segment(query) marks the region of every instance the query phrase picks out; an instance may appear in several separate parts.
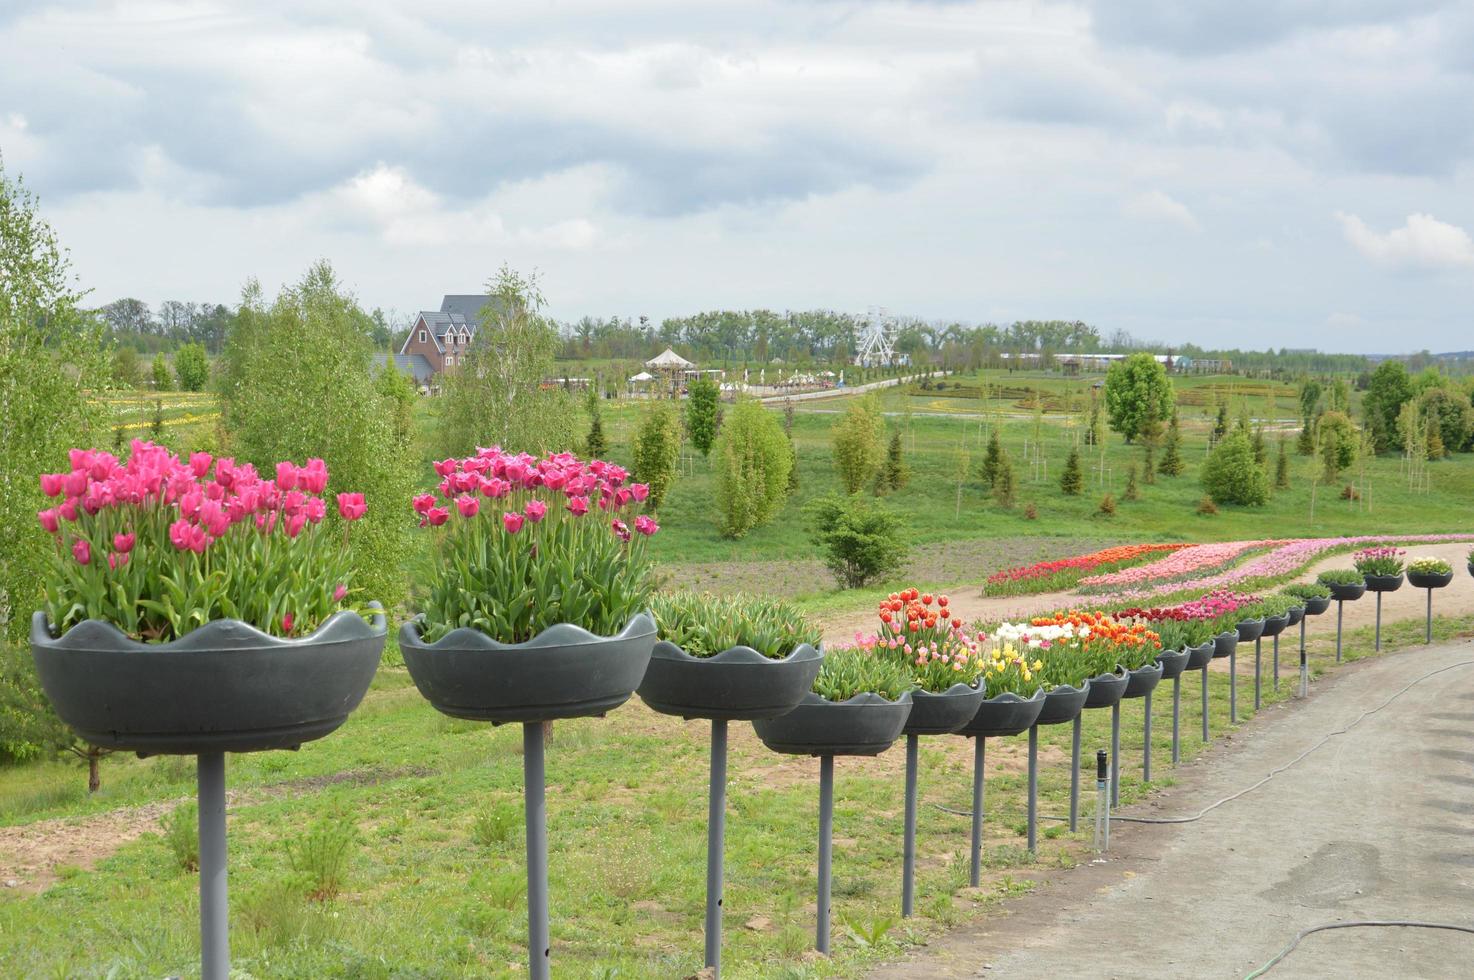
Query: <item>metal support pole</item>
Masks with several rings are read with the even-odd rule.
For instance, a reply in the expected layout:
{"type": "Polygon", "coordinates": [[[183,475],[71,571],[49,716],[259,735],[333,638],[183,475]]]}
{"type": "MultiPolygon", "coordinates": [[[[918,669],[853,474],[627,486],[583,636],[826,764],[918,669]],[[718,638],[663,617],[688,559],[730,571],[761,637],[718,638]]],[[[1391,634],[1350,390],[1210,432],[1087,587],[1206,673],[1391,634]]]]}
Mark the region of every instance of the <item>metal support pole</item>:
{"type": "Polygon", "coordinates": [[[984,810],[985,738],[979,735],[975,739],[972,814],[971,869],[970,881],[972,888],[980,887],[980,877],[984,810]]]}
{"type": "Polygon", "coordinates": [[[1382,592],[1378,591],[1376,595],[1376,613],[1375,644],[1374,649],[1379,652],[1381,648],[1380,641],[1380,631],[1382,598],[1382,592]]]}
{"type": "Polygon", "coordinates": [[[917,812],[917,777],[919,746],[919,735],[908,733],[906,748],[903,868],[902,915],[907,918],[912,915],[914,899],[915,843],[917,812]]]}
{"type": "Polygon", "coordinates": [[[720,975],[722,917],[724,901],[723,893],[725,802],[728,724],[724,718],[712,721],[710,756],[707,874],[707,897],[705,927],[705,965],[712,968],[716,975],[720,975]]]}
{"type": "Polygon", "coordinates": [[[1306,625],[1304,617],[1300,624],[1300,646],[1299,650],[1300,662],[1300,698],[1308,697],[1308,661],[1305,637],[1306,625]]]}
{"type": "Polygon", "coordinates": [[[1152,726],[1152,692],[1148,691],[1144,697],[1144,723],[1143,746],[1143,782],[1147,783],[1151,781],[1152,726]]]}
{"type": "Polygon", "coordinates": [[[1262,637],[1255,640],[1255,675],[1254,698],[1254,707],[1256,714],[1261,706],[1262,672],[1262,637]]]}
{"type": "Polygon", "coordinates": [[[821,953],[828,954],[830,949],[830,920],[832,860],[833,789],[834,758],[830,755],[824,755],[820,761],[819,855],[818,866],[818,891],[816,949],[821,953]]]}
{"type": "Polygon", "coordinates": [[[1028,851],[1034,854],[1037,850],[1037,806],[1038,784],[1037,762],[1038,750],[1038,725],[1029,728],[1028,751],[1027,841],[1028,851]]]}
{"type": "Polygon", "coordinates": [[[1237,643],[1230,655],[1230,708],[1231,724],[1237,724],[1236,694],[1236,659],[1237,643]]]}
{"type": "Polygon", "coordinates": [[[1180,762],[1180,717],[1181,695],[1181,674],[1173,678],[1172,742],[1172,761],[1174,766],[1180,762]]]}
{"type": "Polygon", "coordinates": [[[1279,688],[1279,633],[1273,639],[1273,688],[1277,692],[1279,688]]]}
{"type": "Polygon", "coordinates": [[[1344,606],[1344,600],[1337,600],[1338,613],[1337,620],[1336,661],[1339,664],[1342,660],[1342,634],[1344,606]]]}
{"type": "Polygon", "coordinates": [[[1112,707],[1111,764],[1110,774],[1111,788],[1111,800],[1112,806],[1119,805],[1120,747],[1120,701],[1117,701],[1112,707]]]}
{"type": "Polygon", "coordinates": [[[201,753],[197,758],[197,776],[201,958],[203,980],[228,980],[230,969],[228,925],[225,762],[223,752],[201,753]]]}
{"type": "Polygon", "coordinates": [[[534,980],[550,980],[550,958],[544,744],[543,725],[540,721],[523,724],[523,746],[529,938],[528,944],[530,976],[534,980]]]}
{"type": "Polygon", "coordinates": [[[1206,665],[1200,671],[1201,675],[1202,731],[1202,741],[1206,743],[1210,741],[1209,724],[1208,672],[1206,665]]]}
{"type": "Polygon", "coordinates": [[[1433,589],[1429,588],[1427,590],[1427,606],[1425,636],[1425,644],[1431,644],[1431,612],[1433,589]]]}
{"type": "Polygon", "coordinates": [[[1081,714],[1077,714],[1072,724],[1072,760],[1070,802],[1070,830],[1073,834],[1077,829],[1079,804],[1082,718],[1081,714]]]}

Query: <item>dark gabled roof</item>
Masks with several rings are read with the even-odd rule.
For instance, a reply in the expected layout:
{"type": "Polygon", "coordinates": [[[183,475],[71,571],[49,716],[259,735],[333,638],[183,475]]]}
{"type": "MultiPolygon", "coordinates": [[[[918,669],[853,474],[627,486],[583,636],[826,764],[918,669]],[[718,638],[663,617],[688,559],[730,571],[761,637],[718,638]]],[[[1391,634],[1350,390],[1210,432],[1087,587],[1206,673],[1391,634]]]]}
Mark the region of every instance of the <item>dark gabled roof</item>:
{"type": "Polygon", "coordinates": [[[429,361],[422,354],[386,354],[380,353],[374,355],[373,360],[376,368],[392,363],[397,370],[413,379],[416,384],[427,384],[432,380],[435,372],[429,361]]]}
{"type": "Polygon", "coordinates": [[[479,322],[482,310],[493,298],[485,294],[446,294],[443,298],[440,309],[441,313],[455,314],[460,316],[474,328],[479,322]]]}

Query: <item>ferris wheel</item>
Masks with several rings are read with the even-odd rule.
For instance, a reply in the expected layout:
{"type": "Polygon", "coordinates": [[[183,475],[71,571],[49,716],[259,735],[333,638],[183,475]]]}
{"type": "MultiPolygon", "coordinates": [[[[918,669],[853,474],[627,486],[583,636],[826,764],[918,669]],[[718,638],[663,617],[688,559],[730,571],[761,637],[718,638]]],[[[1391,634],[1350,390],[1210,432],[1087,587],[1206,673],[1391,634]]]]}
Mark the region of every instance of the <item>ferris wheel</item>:
{"type": "Polygon", "coordinates": [[[887,367],[897,363],[894,343],[898,320],[882,307],[871,307],[861,321],[858,352],[854,360],[855,365],[866,367],[887,367]]]}

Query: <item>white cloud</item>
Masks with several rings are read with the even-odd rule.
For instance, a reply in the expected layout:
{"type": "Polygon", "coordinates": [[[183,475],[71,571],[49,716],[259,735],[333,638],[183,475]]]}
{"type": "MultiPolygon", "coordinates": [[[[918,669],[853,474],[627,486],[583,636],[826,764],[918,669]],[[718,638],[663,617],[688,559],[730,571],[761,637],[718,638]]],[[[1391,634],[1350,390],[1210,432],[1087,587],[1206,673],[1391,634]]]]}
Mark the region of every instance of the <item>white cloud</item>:
{"type": "Polygon", "coordinates": [[[1354,329],[1368,326],[1368,321],[1359,314],[1341,311],[1331,313],[1324,320],[1325,325],[1333,329],[1354,329]]]}
{"type": "Polygon", "coordinates": [[[1362,254],[1379,265],[1406,271],[1438,271],[1474,267],[1474,240],[1462,227],[1441,221],[1426,213],[1411,213],[1402,226],[1380,234],[1369,227],[1359,216],[1338,211],[1335,215],[1348,242],[1362,254]]]}
{"type": "Polygon", "coordinates": [[[1123,213],[1129,217],[1141,220],[1162,221],[1176,224],[1193,231],[1201,231],[1201,224],[1193,213],[1187,206],[1161,190],[1154,190],[1134,195],[1125,201],[1122,207],[1123,213]]]}

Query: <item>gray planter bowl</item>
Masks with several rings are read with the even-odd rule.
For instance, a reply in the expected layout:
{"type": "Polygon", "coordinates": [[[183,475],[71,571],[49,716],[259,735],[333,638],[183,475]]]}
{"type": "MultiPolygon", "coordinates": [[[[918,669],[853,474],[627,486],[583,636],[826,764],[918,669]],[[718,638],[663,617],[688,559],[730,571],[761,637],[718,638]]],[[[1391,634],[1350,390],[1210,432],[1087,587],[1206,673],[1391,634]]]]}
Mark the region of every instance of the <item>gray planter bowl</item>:
{"type": "Polygon", "coordinates": [[[1240,634],[1236,631],[1226,631],[1217,635],[1214,640],[1214,650],[1212,655],[1213,659],[1219,659],[1231,656],[1235,652],[1240,634]]]}
{"type": "Polygon", "coordinates": [[[1165,681],[1177,678],[1187,669],[1193,653],[1191,648],[1186,647],[1177,651],[1165,651],[1158,657],[1158,663],[1162,669],[1161,680],[1165,681]]]}
{"type": "Polygon", "coordinates": [[[1264,617],[1261,635],[1264,638],[1272,638],[1283,632],[1291,622],[1287,613],[1277,616],[1264,617]]]}
{"type": "Polygon", "coordinates": [[[1263,618],[1240,621],[1237,625],[1237,637],[1239,642],[1244,643],[1251,642],[1264,634],[1265,622],[1263,618]]]}
{"type": "Polygon", "coordinates": [[[388,634],[383,613],[375,603],[372,624],[350,610],[334,614],[309,636],[291,639],[270,636],[238,620],[215,620],[168,644],[145,644],[130,639],[110,623],[87,619],[55,639],[43,612],[34,613],[30,641],[40,683],[62,720],[82,738],[101,747],[145,754],[197,754],[294,748],[335,731],[360,702],[374,676],[388,634]]]}
{"type": "Polygon", "coordinates": [[[455,717],[504,723],[515,722],[529,723],[603,714],[625,702],[643,680],[656,638],[656,624],[647,613],[639,613],[614,637],[600,637],[572,624],[555,624],[524,643],[506,645],[476,630],[459,627],[429,646],[421,641],[417,622],[405,623],[398,637],[405,663],[420,693],[440,712],[455,717]]]}
{"type": "Polygon", "coordinates": [[[1046,692],[1043,705],[1035,722],[1038,725],[1051,725],[1072,722],[1080,715],[1090,694],[1091,681],[1086,680],[1081,688],[1075,688],[1069,685],[1060,685],[1046,692]]]}
{"type": "Polygon", "coordinates": [[[954,734],[968,737],[1005,737],[1019,734],[1027,730],[1035,724],[1046,702],[1046,693],[1040,688],[1028,700],[1012,693],[1005,693],[993,698],[982,701],[974,717],[954,734]]]}
{"type": "Polygon", "coordinates": [[[1090,678],[1087,685],[1088,695],[1083,706],[1086,710],[1112,707],[1120,701],[1124,695],[1130,680],[1128,672],[1118,665],[1117,672],[1104,674],[1090,678]]]}
{"type": "Polygon", "coordinates": [[[1467,568],[1471,576],[1474,577],[1474,561],[1472,561],[1467,563],[1467,568]]]}
{"type": "Polygon", "coordinates": [[[1155,689],[1165,675],[1161,663],[1154,663],[1128,672],[1128,683],[1125,691],[1122,695],[1123,699],[1141,698],[1155,689]]]}
{"type": "Polygon", "coordinates": [[[1394,592],[1401,588],[1404,580],[1404,574],[1400,572],[1395,575],[1366,575],[1365,578],[1367,591],[1382,593],[1394,592]]]}
{"type": "Polygon", "coordinates": [[[929,735],[948,734],[956,731],[970,722],[985,699],[985,690],[958,683],[944,692],[934,693],[918,690],[912,692],[912,707],[903,730],[905,735],[929,735]]]}
{"type": "Polygon", "coordinates": [[[1367,584],[1363,583],[1325,583],[1327,588],[1331,591],[1331,598],[1338,601],[1352,601],[1359,600],[1367,590],[1367,584]]]}
{"type": "Polygon", "coordinates": [[[823,654],[806,642],[781,659],[769,658],[748,646],[736,646],[710,657],[693,657],[676,645],[664,640],[655,643],[648,667],[637,691],[646,704],[656,711],[691,719],[752,720],[779,716],[793,709],[811,688],[822,663],[823,654]]]}
{"type": "Polygon", "coordinates": [[[1407,582],[1415,588],[1428,589],[1438,589],[1446,587],[1451,583],[1453,576],[1452,569],[1447,574],[1407,572],[1407,582]]]}
{"type": "Polygon", "coordinates": [[[1322,597],[1318,598],[1309,598],[1305,600],[1304,612],[1305,616],[1317,616],[1326,612],[1329,608],[1332,598],[1330,597],[1322,597]]]}
{"type": "MultiPolygon", "coordinates": [[[[1211,660],[1217,656],[1216,649],[1217,645],[1215,640],[1211,639],[1196,647],[1188,648],[1189,656],[1185,670],[1200,670],[1205,668],[1211,660]]],[[[1234,638],[1236,643],[1236,634],[1234,638]]]]}
{"type": "Polygon", "coordinates": [[[776,718],[756,720],[752,723],[758,736],[771,751],[791,754],[853,756],[875,756],[888,749],[901,734],[912,707],[912,692],[907,691],[894,702],[873,693],[862,693],[842,702],[832,702],[810,691],[792,711],[776,718]]]}
{"type": "Polygon", "coordinates": [[[1305,617],[1305,605],[1291,607],[1287,612],[1287,627],[1295,626],[1305,617]]]}

